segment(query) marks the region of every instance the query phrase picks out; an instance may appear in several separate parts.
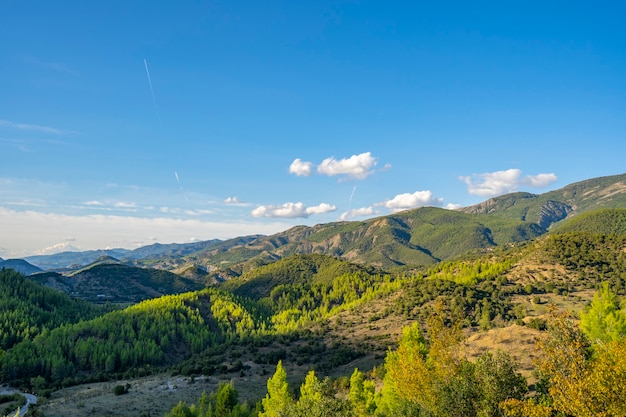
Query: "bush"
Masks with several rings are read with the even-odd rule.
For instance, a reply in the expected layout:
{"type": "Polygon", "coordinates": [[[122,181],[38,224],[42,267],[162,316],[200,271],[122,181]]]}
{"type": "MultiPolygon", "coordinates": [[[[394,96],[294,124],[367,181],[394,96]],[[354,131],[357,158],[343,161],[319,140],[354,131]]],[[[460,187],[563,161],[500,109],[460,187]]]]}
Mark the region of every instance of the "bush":
{"type": "Polygon", "coordinates": [[[547,330],[547,323],[545,319],[534,317],[535,318],[531,318],[527,323],[527,326],[534,329],[542,331],[547,330]]]}
{"type": "Polygon", "coordinates": [[[116,385],[113,391],[116,396],[122,395],[128,393],[128,389],[127,386],[121,385],[116,385]]]}

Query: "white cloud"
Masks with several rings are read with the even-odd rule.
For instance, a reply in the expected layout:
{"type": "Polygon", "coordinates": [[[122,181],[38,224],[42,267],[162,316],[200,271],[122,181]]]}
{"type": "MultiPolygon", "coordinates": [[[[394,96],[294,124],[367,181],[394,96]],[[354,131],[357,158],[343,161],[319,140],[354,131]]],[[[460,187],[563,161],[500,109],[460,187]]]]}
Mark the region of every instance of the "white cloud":
{"type": "Polygon", "coordinates": [[[502,171],[498,171],[491,173],[474,174],[470,176],[462,176],[458,178],[468,184],[468,191],[470,194],[484,196],[495,196],[517,191],[520,185],[526,185],[539,188],[545,187],[557,180],[556,174],[540,174],[532,176],[521,177],[522,170],[517,169],[510,169],[502,171]]]}
{"type": "Polygon", "coordinates": [[[252,217],[276,217],[289,218],[308,217],[306,214],[306,209],[304,204],[300,202],[296,203],[288,202],[279,206],[271,205],[263,205],[256,208],[251,211],[252,217]]]}
{"type": "Polygon", "coordinates": [[[413,193],[405,193],[396,195],[395,197],[382,203],[380,203],[393,212],[395,212],[420,207],[430,205],[441,205],[443,199],[439,198],[434,198],[432,192],[428,190],[425,191],[417,191],[413,193]]]}
{"type": "MultiPolygon", "coordinates": [[[[348,158],[338,159],[331,157],[324,159],[317,167],[317,173],[329,176],[343,176],[348,179],[364,179],[375,172],[374,168],[378,162],[378,158],[373,157],[370,151],[356,155],[353,155],[348,158]]],[[[296,158],[291,164],[289,168],[289,173],[299,176],[310,176],[313,172],[314,163],[296,158]]],[[[385,164],[383,168],[377,171],[383,171],[391,168],[391,164],[385,164]]]]}
{"type": "Polygon", "coordinates": [[[450,203],[446,204],[445,208],[449,210],[457,210],[462,207],[462,205],[453,203],[450,203]]]}
{"type": "Polygon", "coordinates": [[[136,203],[132,202],[117,202],[112,205],[116,208],[123,209],[133,209],[137,208],[137,207],[136,203]]]}
{"type": "Polygon", "coordinates": [[[76,247],[71,242],[68,241],[64,242],[58,243],[37,251],[33,255],[49,255],[58,253],[63,252],[76,251],[80,251],[80,248],[76,247]]]}
{"type": "Polygon", "coordinates": [[[358,217],[363,217],[378,214],[373,207],[362,207],[364,208],[352,209],[340,215],[339,220],[343,221],[352,219],[358,217]]]}
{"type": "Polygon", "coordinates": [[[301,202],[294,203],[292,202],[288,202],[278,206],[270,205],[260,206],[251,211],[253,217],[285,218],[308,218],[310,215],[327,213],[336,210],[336,206],[325,203],[322,203],[316,206],[307,207],[301,202]]]}
{"type": "Polygon", "coordinates": [[[97,200],[90,200],[92,201],[87,201],[83,203],[84,205],[89,206],[96,206],[101,207],[99,206],[104,206],[104,203],[101,202],[97,200]]]}
{"type": "Polygon", "coordinates": [[[33,124],[19,123],[14,122],[6,120],[0,120],[0,126],[8,127],[14,129],[21,130],[36,131],[44,133],[56,134],[60,134],[73,133],[73,132],[66,130],[52,127],[33,124]]]}
{"type": "Polygon", "coordinates": [[[547,174],[540,174],[533,176],[527,176],[522,179],[522,184],[527,185],[538,188],[546,187],[553,183],[557,180],[557,176],[552,173],[547,174]]]}
{"type": "Polygon", "coordinates": [[[377,158],[373,157],[369,151],[361,154],[338,160],[331,157],[324,160],[322,162],[317,169],[318,173],[330,176],[341,175],[345,175],[350,178],[363,179],[373,173],[372,169],[377,165],[377,158]]]}
{"type": "Polygon", "coordinates": [[[240,204],[240,203],[239,199],[235,196],[231,197],[229,197],[224,200],[224,203],[227,204],[231,204],[236,205],[240,204]]]}
{"type": "Polygon", "coordinates": [[[322,214],[334,211],[337,209],[336,206],[325,203],[322,203],[316,206],[309,207],[306,209],[306,213],[310,215],[318,214],[322,214]]]}
{"type": "Polygon", "coordinates": [[[298,176],[309,176],[312,172],[312,168],[313,164],[310,162],[303,161],[297,157],[291,164],[289,168],[289,172],[298,176]]]}

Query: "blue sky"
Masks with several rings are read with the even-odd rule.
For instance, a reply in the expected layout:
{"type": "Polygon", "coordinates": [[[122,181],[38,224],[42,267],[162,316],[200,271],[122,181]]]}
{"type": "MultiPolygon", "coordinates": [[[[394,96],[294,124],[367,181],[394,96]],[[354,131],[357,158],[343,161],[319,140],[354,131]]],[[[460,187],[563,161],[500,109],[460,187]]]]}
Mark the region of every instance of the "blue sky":
{"type": "Polygon", "coordinates": [[[148,1],[22,1],[5,1],[0,8],[0,148],[0,256],[6,258],[58,251],[119,247],[274,233],[296,225],[365,219],[425,205],[449,208],[471,205],[511,191],[546,192],[583,179],[625,173],[626,111],[626,6],[621,2],[525,2],[219,1],[152,2],[148,1]]]}

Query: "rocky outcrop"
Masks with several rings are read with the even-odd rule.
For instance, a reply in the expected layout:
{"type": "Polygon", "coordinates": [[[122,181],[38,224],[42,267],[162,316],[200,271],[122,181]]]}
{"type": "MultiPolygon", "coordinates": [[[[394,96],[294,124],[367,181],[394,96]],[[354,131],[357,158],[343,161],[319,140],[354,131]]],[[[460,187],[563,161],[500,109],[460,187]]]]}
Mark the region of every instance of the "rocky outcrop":
{"type": "Polygon", "coordinates": [[[570,213],[573,211],[573,208],[569,205],[565,203],[553,200],[549,200],[542,205],[539,213],[539,217],[537,223],[543,228],[547,230],[551,225],[565,218],[570,213]]]}

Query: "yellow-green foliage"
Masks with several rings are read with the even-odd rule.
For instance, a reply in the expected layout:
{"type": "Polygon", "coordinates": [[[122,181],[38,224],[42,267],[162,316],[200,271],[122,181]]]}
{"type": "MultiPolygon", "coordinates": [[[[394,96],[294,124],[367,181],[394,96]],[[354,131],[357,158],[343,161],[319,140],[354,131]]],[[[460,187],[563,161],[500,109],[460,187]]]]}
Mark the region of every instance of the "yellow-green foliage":
{"type": "Polygon", "coordinates": [[[623,339],[626,335],[626,299],[620,301],[620,298],[609,289],[609,285],[605,282],[594,296],[593,300],[589,307],[581,312],[581,320],[580,327],[592,341],[598,341],[606,343],[623,339]]]}
{"type": "Polygon", "coordinates": [[[27,382],[33,377],[40,375],[53,384],[68,383],[77,372],[94,370],[109,373],[123,372],[131,368],[146,366],[171,364],[192,354],[201,352],[208,347],[231,338],[250,335],[265,326],[255,324],[255,320],[242,304],[238,303],[233,296],[213,289],[198,292],[167,296],[145,301],[123,310],[118,310],[92,320],[60,327],[17,345],[1,358],[1,375],[4,380],[19,380],[27,382]]]}
{"type": "Polygon", "coordinates": [[[512,266],[511,261],[507,260],[501,261],[487,261],[480,260],[471,262],[451,262],[439,264],[428,270],[427,275],[431,278],[436,278],[453,281],[458,284],[469,285],[473,285],[482,280],[488,280],[497,278],[507,272],[512,266]]]}
{"type": "Polygon", "coordinates": [[[267,382],[267,388],[268,392],[266,396],[262,401],[263,410],[259,415],[259,417],[281,417],[285,415],[288,410],[292,405],[293,401],[289,392],[286,372],[282,365],[282,361],[279,361],[276,367],[275,373],[267,382]]]}
{"type": "Polygon", "coordinates": [[[626,413],[626,346],[626,339],[608,342],[590,343],[568,314],[554,311],[550,317],[548,334],[538,343],[538,347],[543,353],[537,364],[544,387],[544,397],[538,400],[510,400],[503,404],[509,416],[523,416],[564,415],[578,417],[623,417],[626,413]]]}

